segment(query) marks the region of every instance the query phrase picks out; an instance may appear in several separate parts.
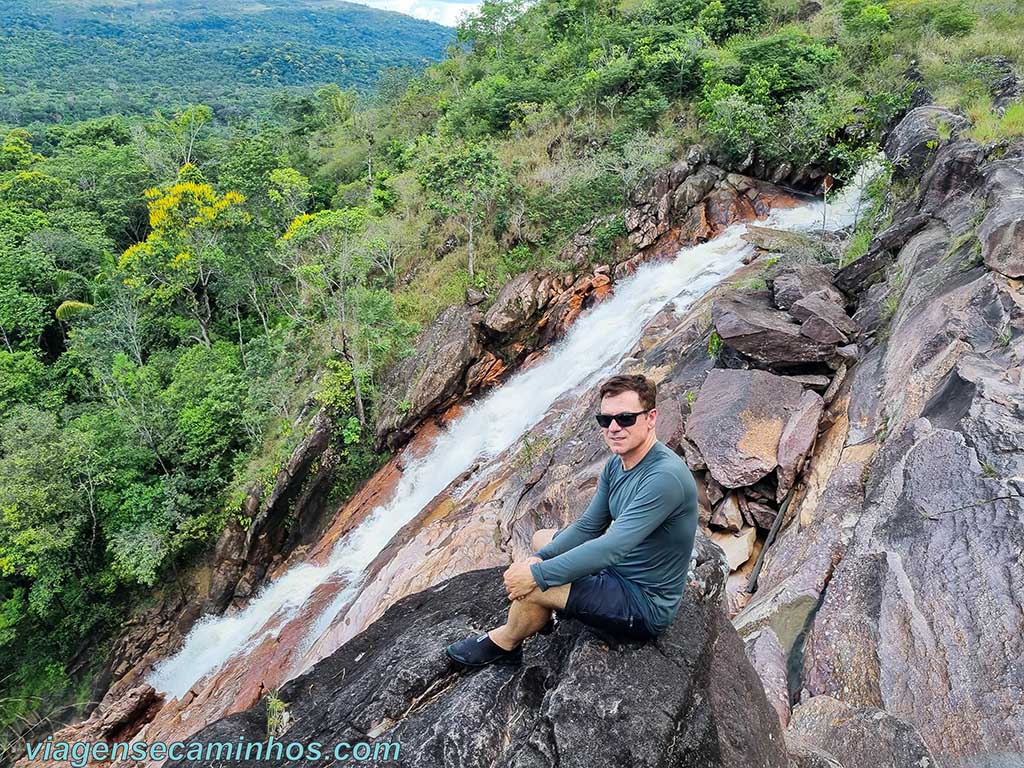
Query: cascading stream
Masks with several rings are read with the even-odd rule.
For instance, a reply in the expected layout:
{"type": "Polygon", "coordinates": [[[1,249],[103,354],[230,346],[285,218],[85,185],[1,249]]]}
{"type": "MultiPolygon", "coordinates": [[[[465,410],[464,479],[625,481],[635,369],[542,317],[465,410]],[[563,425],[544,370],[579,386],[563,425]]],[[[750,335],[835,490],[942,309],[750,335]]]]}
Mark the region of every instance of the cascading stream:
{"type": "MultiPolygon", "coordinates": [[[[234,614],[203,619],[194,626],[178,653],[158,664],[148,683],[170,697],[180,698],[194,685],[236,655],[279,631],[321,584],[337,580],[347,585],[310,626],[302,646],[308,651],[356,594],[364,571],[398,531],[475,462],[486,472],[486,463],[500,455],[545,416],[552,403],[571,391],[582,390],[617,370],[622,358],[634,348],[646,324],[671,301],[683,311],[742,264],[742,256],[752,247],[740,238],[747,226],[740,224],[730,227],[712,241],[681,250],[673,261],[645,265],[629,278],[615,284],[614,294],[577,320],[563,340],[548,350],[543,360],[471,405],[439,436],[427,454],[407,465],[390,502],[375,509],[364,522],[336,543],[326,564],[300,563],[261,590],[246,608],[234,614]]],[[[853,222],[861,190],[872,172],[866,168],[828,208],[820,202],[774,212],[761,225],[794,231],[839,229],[853,222]]]]}

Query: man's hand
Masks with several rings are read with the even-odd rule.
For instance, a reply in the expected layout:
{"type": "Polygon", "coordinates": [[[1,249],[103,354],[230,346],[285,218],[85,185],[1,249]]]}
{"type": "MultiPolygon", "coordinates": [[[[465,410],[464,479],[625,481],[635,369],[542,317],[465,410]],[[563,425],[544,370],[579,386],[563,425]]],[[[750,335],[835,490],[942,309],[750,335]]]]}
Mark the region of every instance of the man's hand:
{"type": "Polygon", "coordinates": [[[530,568],[530,564],[543,562],[542,558],[534,556],[524,561],[515,562],[503,573],[503,580],[510,600],[521,600],[537,587],[530,568]]]}

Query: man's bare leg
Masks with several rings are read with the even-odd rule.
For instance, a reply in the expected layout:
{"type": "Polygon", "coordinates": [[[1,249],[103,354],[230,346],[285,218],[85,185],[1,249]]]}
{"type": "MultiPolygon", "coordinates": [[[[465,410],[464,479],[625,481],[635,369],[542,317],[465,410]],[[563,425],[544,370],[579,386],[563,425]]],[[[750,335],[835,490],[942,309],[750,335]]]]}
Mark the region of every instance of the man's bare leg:
{"type": "Polygon", "coordinates": [[[564,609],[571,585],[566,584],[552,587],[543,592],[538,588],[533,590],[522,599],[512,601],[507,620],[505,624],[487,633],[493,642],[506,650],[512,650],[524,639],[535,634],[546,625],[554,609],[564,609]]]}
{"type": "MultiPolygon", "coordinates": [[[[506,650],[514,649],[522,640],[535,634],[547,624],[554,609],[564,609],[571,585],[562,585],[543,591],[537,588],[521,599],[511,602],[507,623],[490,631],[488,635],[493,642],[506,650]]],[[[551,541],[557,529],[540,529],[534,533],[531,544],[535,552],[551,541]]]]}

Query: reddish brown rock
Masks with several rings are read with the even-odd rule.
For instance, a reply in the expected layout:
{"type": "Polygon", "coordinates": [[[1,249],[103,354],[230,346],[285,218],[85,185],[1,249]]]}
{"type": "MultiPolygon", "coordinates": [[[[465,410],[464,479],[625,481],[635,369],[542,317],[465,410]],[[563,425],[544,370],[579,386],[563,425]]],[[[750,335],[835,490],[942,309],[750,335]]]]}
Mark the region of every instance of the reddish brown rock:
{"type": "Polygon", "coordinates": [[[817,362],[834,362],[836,346],[815,341],[802,334],[800,326],[793,322],[788,313],[774,309],[770,304],[768,292],[760,291],[722,297],[716,300],[713,307],[713,320],[716,329],[723,342],[757,363],[767,366],[817,362]]]}
{"type": "Polygon", "coordinates": [[[473,393],[493,386],[500,382],[503,375],[507,370],[507,366],[505,362],[489,351],[485,351],[482,357],[467,369],[465,387],[467,393],[473,393]]]}
{"type": "Polygon", "coordinates": [[[688,434],[701,451],[713,477],[725,488],[737,488],[754,483],[775,469],[778,463],[778,447],[784,428],[800,403],[804,390],[800,383],[759,370],[712,369],[707,375],[687,424],[688,434]]]}

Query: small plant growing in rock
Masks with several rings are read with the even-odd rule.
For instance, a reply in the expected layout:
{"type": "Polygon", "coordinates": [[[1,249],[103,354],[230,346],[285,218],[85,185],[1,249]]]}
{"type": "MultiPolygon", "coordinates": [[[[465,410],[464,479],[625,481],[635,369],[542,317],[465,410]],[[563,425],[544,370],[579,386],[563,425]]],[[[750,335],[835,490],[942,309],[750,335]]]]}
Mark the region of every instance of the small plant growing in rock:
{"type": "Polygon", "coordinates": [[[708,345],[708,354],[711,359],[717,361],[722,349],[723,342],[717,330],[713,330],[709,338],[708,345]]]}
{"type": "Polygon", "coordinates": [[[890,429],[889,418],[887,414],[882,414],[875,431],[875,437],[878,442],[881,443],[885,441],[889,433],[890,429]]]}
{"type": "Polygon", "coordinates": [[[883,323],[887,323],[891,321],[898,309],[901,297],[899,293],[890,293],[883,302],[881,313],[881,319],[883,323]]]}
{"type": "Polygon", "coordinates": [[[731,285],[734,289],[746,291],[747,290],[754,291],[767,290],[767,285],[766,280],[762,277],[758,276],[754,276],[740,280],[734,281],[731,285]]]}
{"type": "Polygon", "coordinates": [[[399,402],[397,406],[398,411],[403,414],[407,414],[411,409],[412,405],[411,401],[407,398],[399,402]]]}
{"type": "Polygon", "coordinates": [[[998,347],[1003,348],[1008,347],[1012,339],[1012,330],[1008,325],[996,336],[996,343],[998,347]]]}
{"type": "Polygon", "coordinates": [[[549,438],[540,438],[527,434],[521,439],[520,450],[515,459],[516,464],[521,468],[532,466],[542,454],[546,451],[550,444],[549,438]]]}
{"type": "Polygon", "coordinates": [[[287,705],[277,696],[276,692],[272,692],[266,695],[267,721],[267,735],[270,736],[278,737],[286,731],[290,723],[290,714],[287,710],[287,705]]]}
{"type": "Polygon", "coordinates": [[[691,412],[697,399],[697,391],[690,389],[687,390],[685,395],[686,401],[691,412]]]}
{"type": "Polygon", "coordinates": [[[982,460],[980,463],[983,477],[990,478],[997,478],[999,475],[998,471],[994,465],[987,461],[982,460]]]}

